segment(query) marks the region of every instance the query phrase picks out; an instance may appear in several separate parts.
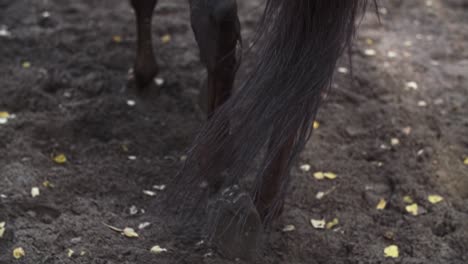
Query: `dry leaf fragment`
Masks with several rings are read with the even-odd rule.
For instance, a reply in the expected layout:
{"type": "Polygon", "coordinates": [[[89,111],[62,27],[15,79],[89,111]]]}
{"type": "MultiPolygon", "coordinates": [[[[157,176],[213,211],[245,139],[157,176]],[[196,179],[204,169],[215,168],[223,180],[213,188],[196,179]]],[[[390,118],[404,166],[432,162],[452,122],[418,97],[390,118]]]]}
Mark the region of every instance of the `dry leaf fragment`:
{"type": "Polygon", "coordinates": [[[325,196],[325,192],[318,192],[316,195],[316,199],[320,200],[325,196]]]}
{"type": "Polygon", "coordinates": [[[313,174],[314,178],[318,180],[323,180],[325,177],[323,172],[317,172],[313,174]]]}
{"type": "Polygon", "coordinates": [[[281,230],[284,232],[290,232],[296,230],[295,226],[293,225],[287,225],[281,230]]]}
{"type": "Polygon", "coordinates": [[[416,82],[412,81],[408,82],[406,84],[407,89],[411,89],[416,90],[418,89],[418,84],[416,82]]]}
{"type": "Polygon", "coordinates": [[[166,43],[165,44],[170,42],[171,40],[171,36],[172,35],[166,34],[162,36],[161,39],[162,43],[166,43]]]}
{"type": "Polygon", "coordinates": [[[31,67],[31,63],[27,61],[26,61],[22,63],[22,67],[25,69],[27,69],[31,67]]]}
{"type": "Polygon", "coordinates": [[[121,43],[122,41],[122,37],[119,35],[114,35],[112,38],[112,40],[116,43],[121,43]]]}
{"type": "Polygon", "coordinates": [[[314,121],[313,124],[313,129],[318,129],[320,127],[320,123],[318,121],[314,121]]]}
{"type": "Polygon", "coordinates": [[[31,195],[33,198],[38,196],[40,195],[40,191],[38,187],[32,187],[31,191],[31,195]]]}
{"type": "Polygon", "coordinates": [[[400,144],[400,142],[398,138],[392,138],[391,140],[391,144],[392,146],[396,146],[400,144]]]}
{"type": "Polygon", "coordinates": [[[436,204],[442,201],[443,201],[443,197],[442,197],[439,195],[429,195],[428,197],[428,201],[433,204],[436,204]]]}
{"type": "Polygon", "coordinates": [[[125,227],[123,230],[122,234],[127,237],[130,238],[136,238],[140,236],[137,234],[133,228],[125,227]]]}
{"type": "Polygon", "coordinates": [[[325,174],[324,172],[324,177],[331,180],[338,178],[336,177],[338,176],[334,173],[330,172],[326,172],[325,174]]]}
{"type": "Polygon", "coordinates": [[[155,185],[154,184],[153,189],[155,189],[159,191],[164,191],[166,189],[166,185],[162,184],[163,185],[155,185]]]}
{"type": "Polygon", "coordinates": [[[312,167],[308,164],[304,164],[300,166],[300,169],[304,172],[309,172],[311,168],[312,167]]]}
{"type": "Polygon", "coordinates": [[[411,134],[412,128],[408,126],[409,127],[404,127],[402,130],[403,133],[408,136],[409,135],[411,134]]]}
{"type": "Polygon", "coordinates": [[[152,191],[148,190],[144,190],[143,192],[145,195],[152,196],[152,197],[157,195],[156,194],[156,193],[152,191]]]}
{"type": "Polygon", "coordinates": [[[3,238],[6,228],[5,229],[6,223],[4,222],[0,222],[0,238],[3,238]]]}
{"type": "Polygon", "coordinates": [[[365,49],[364,52],[365,55],[368,56],[374,56],[378,53],[373,49],[365,49]]]}
{"type": "Polygon", "coordinates": [[[151,253],[158,254],[169,251],[165,248],[162,248],[158,245],[154,245],[156,246],[153,246],[150,250],[151,253]]]}
{"type": "Polygon", "coordinates": [[[15,248],[13,251],[13,256],[15,259],[19,259],[25,256],[25,252],[23,248],[21,247],[17,247],[19,248],[15,248]]]}
{"type": "Polygon", "coordinates": [[[323,219],[321,220],[311,219],[310,222],[312,226],[316,229],[324,229],[326,225],[326,221],[323,219]]]}
{"type": "Polygon", "coordinates": [[[339,222],[338,218],[334,218],[334,219],[326,224],[326,229],[331,229],[337,225],[339,224],[339,222]]]}
{"type": "Polygon", "coordinates": [[[4,118],[7,119],[11,116],[10,115],[8,112],[4,111],[0,111],[0,118],[4,118]]]}
{"type": "Polygon", "coordinates": [[[63,164],[67,162],[67,159],[65,155],[63,154],[60,154],[56,155],[53,159],[55,163],[59,164],[63,164]]]}
{"type": "Polygon", "coordinates": [[[398,258],[399,256],[399,251],[398,246],[394,245],[390,245],[384,249],[384,256],[387,258],[398,258]]]}
{"type": "Polygon", "coordinates": [[[468,157],[465,158],[463,163],[465,164],[463,165],[468,165],[468,157]]]}
{"type": "Polygon", "coordinates": [[[127,105],[130,106],[135,106],[136,104],[137,103],[133,100],[127,100],[127,105]]]}
{"type": "Polygon", "coordinates": [[[49,188],[53,188],[56,186],[50,182],[51,181],[45,180],[42,184],[44,187],[49,188]]]}
{"type": "Polygon", "coordinates": [[[347,74],[349,71],[347,68],[343,67],[339,67],[337,70],[338,72],[343,74],[347,74]]]}
{"type": "Polygon", "coordinates": [[[72,249],[67,249],[67,256],[70,258],[73,256],[74,252],[72,249]]]}
{"type": "Polygon", "coordinates": [[[418,214],[418,204],[414,203],[413,204],[406,206],[406,211],[411,214],[415,216],[419,215],[418,214]]]}
{"type": "Polygon", "coordinates": [[[144,229],[151,225],[152,224],[148,222],[144,222],[144,223],[139,224],[138,229],[144,229]]]}
{"type": "Polygon", "coordinates": [[[408,204],[411,204],[415,202],[413,200],[412,197],[408,196],[404,196],[403,199],[404,202],[408,204]]]}
{"type": "Polygon", "coordinates": [[[380,199],[380,200],[376,207],[377,210],[384,210],[386,208],[387,202],[385,199],[380,199]]]}
{"type": "Polygon", "coordinates": [[[158,86],[162,86],[165,82],[166,81],[162,78],[158,78],[158,77],[154,79],[154,83],[158,86]]]}

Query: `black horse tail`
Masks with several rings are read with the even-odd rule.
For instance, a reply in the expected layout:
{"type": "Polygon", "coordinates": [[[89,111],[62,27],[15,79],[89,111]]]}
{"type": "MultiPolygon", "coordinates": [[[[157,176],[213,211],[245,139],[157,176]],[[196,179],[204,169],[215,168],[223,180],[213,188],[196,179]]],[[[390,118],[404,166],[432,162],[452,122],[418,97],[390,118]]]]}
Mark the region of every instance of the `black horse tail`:
{"type": "MultiPolygon", "coordinates": [[[[293,160],[303,148],[310,135],[313,122],[324,92],[329,88],[337,61],[350,44],[355,31],[357,18],[367,5],[366,0],[268,0],[261,23],[257,44],[258,56],[256,64],[238,92],[233,94],[231,98],[220,107],[202,129],[190,149],[184,166],[177,178],[177,194],[192,201],[200,185],[221,186],[234,183],[255,167],[257,177],[262,177],[266,169],[275,158],[283,145],[293,138],[293,150],[288,162],[288,174],[293,160]],[[268,144],[269,151],[264,151],[268,144]]],[[[290,178],[285,174],[282,191],[286,189],[290,178]]]]}

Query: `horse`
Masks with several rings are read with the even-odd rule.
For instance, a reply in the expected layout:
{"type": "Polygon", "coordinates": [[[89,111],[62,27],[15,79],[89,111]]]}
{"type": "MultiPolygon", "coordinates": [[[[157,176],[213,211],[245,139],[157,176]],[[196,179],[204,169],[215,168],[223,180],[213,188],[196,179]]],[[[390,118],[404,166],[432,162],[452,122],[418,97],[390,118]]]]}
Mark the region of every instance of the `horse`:
{"type": "MultiPolygon", "coordinates": [[[[324,94],[329,88],[338,59],[351,44],[357,25],[357,20],[369,4],[364,0],[266,0],[265,10],[261,18],[255,45],[258,55],[255,66],[237,91],[233,92],[234,81],[240,61],[239,47],[243,47],[236,0],[189,0],[191,25],[200,53],[200,58],[207,71],[206,98],[208,119],[189,149],[185,163],[175,181],[172,201],[197,200],[196,204],[207,207],[209,237],[220,253],[229,258],[254,256],[262,242],[264,230],[281,214],[290,179],[290,169],[296,157],[304,147],[312,132],[312,125],[324,94]],[[241,186],[240,182],[253,166],[255,177],[251,188],[241,186]]],[[[158,0],[130,0],[136,15],[137,27],[137,54],[134,66],[135,85],[141,92],[148,88],[159,71],[152,49],[151,28],[152,14],[158,0]]]]}

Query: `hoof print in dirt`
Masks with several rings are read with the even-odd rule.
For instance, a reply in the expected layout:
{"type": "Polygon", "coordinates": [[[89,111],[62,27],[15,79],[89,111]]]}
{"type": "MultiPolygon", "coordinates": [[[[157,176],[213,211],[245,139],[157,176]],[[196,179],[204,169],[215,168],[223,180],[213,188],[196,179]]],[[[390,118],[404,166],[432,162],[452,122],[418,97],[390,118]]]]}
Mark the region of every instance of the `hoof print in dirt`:
{"type": "Polygon", "coordinates": [[[218,195],[210,199],[208,207],[208,232],[212,244],[218,251],[223,256],[230,259],[244,259],[248,260],[252,259],[259,253],[262,243],[263,225],[250,196],[246,193],[241,191],[238,185],[234,185],[225,189],[218,195]]]}

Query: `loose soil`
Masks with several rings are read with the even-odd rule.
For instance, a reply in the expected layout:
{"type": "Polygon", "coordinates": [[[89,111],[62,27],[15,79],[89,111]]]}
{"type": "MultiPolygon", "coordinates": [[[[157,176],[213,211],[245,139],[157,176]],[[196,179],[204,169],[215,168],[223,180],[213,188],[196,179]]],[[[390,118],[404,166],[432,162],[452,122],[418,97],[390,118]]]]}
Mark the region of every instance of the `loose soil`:
{"type": "MultiPolygon", "coordinates": [[[[184,0],[160,0],[154,22],[155,50],[165,83],[159,96],[137,98],[126,92],[128,71],[133,63],[135,40],[134,17],[127,1],[0,0],[0,25],[6,26],[12,36],[0,36],[0,109],[16,116],[0,126],[0,222],[6,221],[6,232],[0,240],[0,263],[241,263],[224,259],[204,245],[183,237],[186,232],[171,232],[174,216],[160,205],[161,192],[151,186],[169,183],[183,164],[181,159],[204,119],[197,105],[199,89],[205,78],[189,23],[188,3],[184,0]],[[140,238],[126,238],[103,224],[119,227],[134,227],[140,238]],[[15,247],[22,247],[26,254],[21,260],[14,260],[12,254],[15,247]],[[64,164],[56,164],[51,158],[63,152],[69,160],[64,164]],[[156,244],[169,251],[156,256],[148,250],[156,244]],[[35,186],[40,187],[40,195],[32,199],[30,190],[35,186]],[[171,41],[164,44],[160,37],[170,33],[171,41]],[[157,196],[144,195],[143,190],[154,190],[157,196]],[[152,225],[140,230],[138,226],[145,221],[152,225]],[[129,106],[126,100],[136,100],[136,106],[129,106]],[[54,186],[44,187],[43,181],[48,181],[54,186]],[[113,36],[121,36],[121,42],[113,40],[113,36]],[[67,257],[68,248],[76,253],[67,257]]],[[[318,116],[319,126],[293,170],[293,179],[283,216],[273,226],[257,263],[468,263],[468,166],[462,163],[468,153],[468,6],[465,0],[401,1],[382,1],[379,19],[371,12],[363,19],[352,53],[352,68],[345,56],[339,65],[353,71],[337,71],[331,91],[318,116]],[[332,230],[312,228],[310,219],[340,220],[332,230]],[[414,216],[405,211],[404,196],[410,196],[419,206],[419,216],[414,216]],[[318,181],[311,175],[317,171],[331,171],[339,176],[334,180],[318,181]],[[391,245],[399,246],[400,258],[384,258],[384,248],[391,245]],[[439,194],[445,199],[437,204],[428,203],[427,195],[439,194]],[[381,198],[388,203],[384,210],[375,209],[381,198]],[[282,232],[284,225],[295,225],[293,232],[282,232]],[[309,173],[300,169],[301,164],[311,164],[309,173]],[[376,50],[376,56],[366,56],[366,49],[376,50]],[[321,199],[315,198],[318,192],[328,193],[321,199]],[[418,87],[408,88],[407,82],[415,82],[418,87]],[[392,139],[398,139],[399,144],[392,144],[392,139]]],[[[262,10],[262,0],[239,1],[246,48],[262,10]]],[[[248,72],[251,55],[246,51],[239,79],[248,72]]]]}

